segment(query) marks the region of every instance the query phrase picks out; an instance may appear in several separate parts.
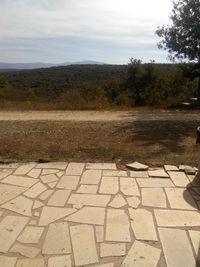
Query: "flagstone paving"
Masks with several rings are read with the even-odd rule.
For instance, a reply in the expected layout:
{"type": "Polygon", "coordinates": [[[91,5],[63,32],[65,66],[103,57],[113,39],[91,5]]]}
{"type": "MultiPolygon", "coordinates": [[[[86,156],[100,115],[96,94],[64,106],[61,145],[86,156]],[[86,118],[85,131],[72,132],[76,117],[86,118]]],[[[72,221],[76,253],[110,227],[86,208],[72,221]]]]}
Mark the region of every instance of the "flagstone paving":
{"type": "Polygon", "coordinates": [[[162,168],[151,168],[138,162],[119,168],[113,163],[88,163],[68,162],[33,163],[0,165],[0,267],[74,267],[78,266],[91,267],[193,267],[200,266],[200,217],[200,182],[196,181],[193,173],[196,169],[189,166],[182,166],[166,165],[162,168]]]}

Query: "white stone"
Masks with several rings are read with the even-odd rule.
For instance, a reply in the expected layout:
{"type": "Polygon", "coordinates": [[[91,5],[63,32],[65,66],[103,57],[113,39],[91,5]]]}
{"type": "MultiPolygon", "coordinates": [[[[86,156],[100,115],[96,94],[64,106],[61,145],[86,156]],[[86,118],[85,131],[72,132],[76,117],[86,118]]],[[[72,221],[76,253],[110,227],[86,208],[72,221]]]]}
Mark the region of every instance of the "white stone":
{"type": "Polygon", "coordinates": [[[29,220],[30,219],[26,217],[14,216],[6,216],[0,223],[0,252],[7,253],[10,248],[17,238],[21,232],[28,222],[29,220]]]}
{"type": "Polygon", "coordinates": [[[104,194],[115,194],[119,192],[119,178],[117,177],[103,177],[100,185],[99,193],[104,194]]]}
{"type": "Polygon", "coordinates": [[[23,215],[26,216],[31,216],[32,214],[31,210],[33,205],[33,201],[27,198],[22,196],[18,196],[18,197],[2,205],[1,207],[5,209],[10,210],[23,215]]]}
{"type": "Polygon", "coordinates": [[[102,171],[100,170],[85,170],[81,178],[80,184],[87,184],[94,185],[98,185],[101,179],[102,173],[102,171]]]}
{"type": "Polygon", "coordinates": [[[130,171],[130,176],[134,178],[149,178],[148,173],[147,171],[130,171]]]}
{"type": "Polygon", "coordinates": [[[23,176],[19,176],[11,175],[7,177],[1,181],[2,183],[9,184],[17,186],[26,187],[28,188],[33,186],[33,185],[37,183],[37,179],[25,177],[23,176]]]}
{"type": "Polygon", "coordinates": [[[106,229],[106,233],[105,237],[106,241],[126,242],[130,242],[131,241],[130,230],[130,224],[129,219],[127,215],[124,210],[114,209],[108,209],[107,212],[106,229]]]}
{"type": "Polygon", "coordinates": [[[70,208],[66,208],[48,207],[43,207],[39,222],[39,226],[47,225],[62,218],[67,216],[68,215],[77,211],[76,209],[70,208]]]}
{"type": "Polygon", "coordinates": [[[0,255],[0,266],[3,267],[15,267],[16,261],[17,263],[17,258],[15,257],[9,257],[0,255]]]}
{"type": "Polygon", "coordinates": [[[54,174],[50,174],[48,175],[44,175],[40,176],[40,178],[42,181],[42,182],[46,184],[46,183],[57,182],[59,180],[57,176],[54,174]]]}
{"type": "Polygon", "coordinates": [[[102,226],[98,226],[98,224],[95,228],[96,232],[95,230],[96,236],[96,241],[99,243],[104,241],[104,227],[102,226]]]}
{"type": "Polygon", "coordinates": [[[46,190],[47,190],[47,187],[41,183],[39,182],[32,187],[27,190],[24,194],[26,196],[31,198],[35,198],[39,195],[46,190]]]}
{"type": "Polygon", "coordinates": [[[152,246],[149,245],[136,240],[133,244],[126,257],[123,262],[122,261],[121,267],[133,267],[134,265],[138,267],[157,267],[158,262],[160,258],[161,252],[161,250],[152,246]]]}
{"type": "Polygon", "coordinates": [[[159,178],[149,178],[145,179],[145,178],[143,179],[136,179],[138,184],[139,184],[140,187],[153,187],[151,188],[158,187],[175,187],[171,180],[166,178],[167,179],[159,178]]]}
{"type": "Polygon", "coordinates": [[[69,190],[57,190],[50,198],[48,201],[47,205],[51,206],[64,207],[71,193],[71,191],[69,190]]]}
{"type": "Polygon", "coordinates": [[[43,201],[49,198],[54,192],[54,190],[49,190],[51,189],[44,191],[39,197],[39,199],[43,201]]]}
{"type": "Polygon", "coordinates": [[[132,196],[134,197],[127,197],[126,199],[128,203],[129,206],[133,208],[138,208],[138,206],[139,206],[141,201],[140,200],[138,197],[132,196]]]}
{"type": "Polygon", "coordinates": [[[168,172],[170,177],[175,185],[181,187],[186,187],[189,183],[189,181],[186,175],[184,175],[186,174],[182,172],[178,172],[170,171],[168,172]]]}
{"type": "Polygon", "coordinates": [[[0,184],[0,204],[2,204],[9,201],[10,200],[16,197],[22,193],[27,190],[27,188],[21,187],[10,185],[0,184]]]}
{"type": "Polygon", "coordinates": [[[95,207],[84,207],[78,211],[77,212],[73,214],[68,216],[65,220],[72,222],[88,224],[100,225],[104,225],[105,215],[105,208],[95,207]]]}
{"type": "Polygon", "coordinates": [[[190,230],[189,229],[189,234],[192,242],[196,257],[198,258],[199,261],[200,259],[199,251],[200,249],[200,231],[190,230]]]}
{"type": "Polygon", "coordinates": [[[26,257],[30,258],[34,258],[40,253],[40,249],[36,248],[37,247],[26,246],[19,243],[15,243],[13,247],[10,250],[10,252],[18,253],[26,257]]]}
{"type": "Polygon", "coordinates": [[[114,198],[109,204],[110,207],[116,208],[120,208],[126,205],[127,205],[127,203],[121,194],[117,194],[114,198]]]}
{"type": "Polygon", "coordinates": [[[44,206],[44,203],[40,202],[42,201],[35,200],[34,204],[33,205],[32,209],[37,209],[44,206]]]}
{"type": "Polygon", "coordinates": [[[57,169],[43,169],[42,171],[42,175],[44,175],[55,174],[59,172],[59,170],[57,169]]]}
{"type": "Polygon", "coordinates": [[[171,165],[164,165],[164,167],[167,172],[170,171],[178,171],[179,170],[177,166],[171,165]]]}
{"type": "Polygon", "coordinates": [[[105,243],[101,243],[100,246],[100,257],[107,257],[122,256],[126,255],[126,247],[125,243],[117,243],[113,244],[105,243]]]}
{"type": "Polygon", "coordinates": [[[162,228],[158,228],[159,233],[164,253],[167,264],[168,267],[180,266],[183,267],[197,267],[196,263],[191,246],[190,245],[186,232],[183,230],[176,229],[162,228]]]}
{"type": "Polygon", "coordinates": [[[172,210],[167,210],[155,209],[154,212],[158,226],[169,227],[179,227],[192,226],[190,227],[199,226],[200,224],[200,215],[198,212],[194,211],[190,211],[172,210]]]}
{"type": "Polygon", "coordinates": [[[58,223],[50,224],[49,227],[45,240],[43,245],[42,254],[66,254],[71,253],[71,244],[70,240],[68,223],[66,222],[62,222],[58,223]]]}
{"type": "Polygon", "coordinates": [[[38,243],[42,234],[44,230],[44,228],[42,227],[36,227],[28,226],[24,229],[23,233],[19,236],[17,240],[22,243],[30,243],[34,244],[38,243]]]}
{"type": "Polygon", "coordinates": [[[133,178],[120,178],[120,190],[124,195],[129,196],[140,196],[140,193],[135,179],[133,178]]]}
{"type": "Polygon", "coordinates": [[[148,170],[149,167],[146,165],[142,164],[138,162],[132,162],[134,163],[126,164],[126,167],[132,170],[140,171],[144,171],[148,170]]]}
{"type": "Polygon", "coordinates": [[[142,195],[142,205],[145,206],[157,207],[166,208],[167,206],[166,200],[166,196],[163,189],[161,188],[143,188],[141,189],[142,195]]]}
{"type": "Polygon", "coordinates": [[[178,209],[196,210],[197,208],[197,206],[188,190],[187,190],[183,188],[167,188],[165,189],[167,196],[167,197],[170,203],[171,208],[178,209]]]}
{"type": "Polygon", "coordinates": [[[37,258],[39,259],[18,259],[16,267],[45,267],[44,259],[43,259],[37,258]]]}
{"type": "Polygon", "coordinates": [[[48,260],[48,267],[72,267],[71,258],[71,256],[69,255],[63,255],[65,256],[60,256],[50,257],[48,260]]]}
{"type": "Polygon", "coordinates": [[[76,192],[79,193],[94,194],[96,194],[98,189],[98,186],[96,185],[81,185],[76,192]]]}
{"type": "Polygon", "coordinates": [[[149,240],[156,241],[158,240],[154,223],[152,214],[151,212],[144,209],[140,209],[132,210],[134,209],[129,209],[129,212],[131,220],[131,225],[136,238],[136,239],[141,240],[149,240]]]}
{"type": "Polygon", "coordinates": [[[41,163],[37,164],[36,168],[47,169],[54,169],[65,170],[68,164],[67,162],[49,162],[47,163],[41,163]]]}
{"type": "Polygon", "coordinates": [[[122,170],[103,170],[103,176],[106,177],[114,177],[112,176],[117,177],[115,176],[122,177],[127,177],[127,172],[122,170]]]}
{"type": "Polygon", "coordinates": [[[56,187],[61,189],[76,190],[79,182],[80,176],[63,176],[59,182],[56,187]]]}
{"type": "Polygon", "coordinates": [[[36,163],[27,163],[29,164],[24,164],[18,167],[14,173],[14,175],[25,175],[32,169],[36,166],[36,163]]]}
{"type": "Polygon", "coordinates": [[[110,195],[106,195],[90,194],[71,194],[71,195],[68,201],[68,204],[81,205],[89,206],[93,206],[106,207],[109,202],[111,198],[111,196],[110,195]]]}
{"type": "Polygon", "coordinates": [[[80,176],[82,173],[85,166],[85,163],[78,163],[73,162],[69,163],[69,164],[66,170],[66,175],[76,176],[80,176]]]}
{"type": "Polygon", "coordinates": [[[156,177],[161,178],[167,178],[170,176],[162,169],[156,169],[154,170],[149,170],[148,173],[150,177],[153,177],[158,178],[156,177]]]}
{"type": "Polygon", "coordinates": [[[7,176],[11,175],[13,171],[8,169],[4,169],[0,170],[0,180],[7,177],[7,176]]]}
{"type": "Polygon", "coordinates": [[[103,170],[116,170],[117,168],[116,169],[116,164],[114,163],[87,163],[86,165],[86,169],[90,169],[103,170]]]}
{"type": "Polygon", "coordinates": [[[72,243],[74,255],[75,263],[76,266],[80,266],[95,263],[99,262],[98,261],[98,256],[95,241],[94,234],[94,230],[92,226],[86,225],[77,225],[75,226],[71,226],[70,229],[72,243]]]}
{"type": "Polygon", "coordinates": [[[36,179],[39,178],[39,177],[41,173],[41,169],[32,169],[31,171],[27,173],[28,176],[36,179]]]}

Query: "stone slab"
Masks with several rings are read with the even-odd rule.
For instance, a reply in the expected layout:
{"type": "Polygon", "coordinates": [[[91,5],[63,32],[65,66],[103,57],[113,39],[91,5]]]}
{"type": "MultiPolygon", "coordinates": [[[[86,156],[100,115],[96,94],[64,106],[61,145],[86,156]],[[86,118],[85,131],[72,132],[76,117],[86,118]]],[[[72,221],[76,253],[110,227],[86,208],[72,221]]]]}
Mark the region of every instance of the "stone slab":
{"type": "Polygon", "coordinates": [[[55,174],[59,172],[59,170],[57,169],[43,169],[42,171],[42,175],[41,173],[42,177],[44,175],[55,174]]]}
{"type": "Polygon", "coordinates": [[[98,190],[98,186],[96,185],[81,185],[76,192],[78,193],[91,194],[96,194],[98,190]]]}
{"type": "Polygon", "coordinates": [[[0,252],[7,253],[10,248],[17,238],[21,232],[28,222],[29,220],[30,219],[26,217],[14,216],[6,216],[0,223],[0,252]]]}
{"type": "Polygon", "coordinates": [[[120,178],[120,190],[124,195],[129,196],[140,196],[140,192],[139,191],[138,186],[135,179],[133,178],[120,178]]]}
{"type": "Polygon", "coordinates": [[[170,171],[179,171],[178,167],[173,165],[164,165],[165,172],[166,170],[167,172],[170,171]]]}
{"type": "Polygon", "coordinates": [[[130,171],[130,176],[134,178],[149,178],[148,172],[146,171],[130,171]]]}
{"type": "Polygon", "coordinates": [[[4,209],[10,210],[19,214],[21,214],[25,216],[30,216],[32,215],[32,211],[33,201],[27,198],[22,196],[18,196],[18,197],[2,205],[1,207],[4,209]]]}
{"type": "Polygon", "coordinates": [[[116,208],[120,208],[126,205],[127,205],[127,203],[123,196],[121,194],[117,194],[109,204],[110,207],[116,208]]]}
{"type": "Polygon", "coordinates": [[[38,198],[43,201],[44,201],[50,197],[54,192],[55,191],[50,189],[45,191],[44,191],[38,198]]]}
{"type": "Polygon", "coordinates": [[[142,197],[142,205],[145,206],[156,207],[165,208],[167,207],[166,196],[163,189],[161,188],[143,188],[141,189],[142,197]]]}
{"type": "Polygon", "coordinates": [[[44,259],[43,259],[37,258],[39,259],[19,259],[17,262],[17,263],[16,267],[45,267],[44,259]]]}
{"type": "Polygon", "coordinates": [[[32,169],[31,171],[27,173],[27,177],[28,176],[32,178],[38,179],[40,175],[42,170],[40,169],[32,169]]]}
{"type": "Polygon", "coordinates": [[[176,186],[182,187],[186,187],[189,183],[189,181],[185,173],[184,172],[170,171],[168,173],[173,182],[176,186]]]}
{"type": "Polygon", "coordinates": [[[8,176],[12,174],[13,170],[5,169],[0,169],[0,180],[7,177],[8,176]]]}
{"type": "Polygon", "coordinates": [[[41,237],[44,230],[44,228],[43,227],[39,227],[27,226],[22,233],[18,238],[17,240],[22,243],[29,244],[29,243],[33,244],[37,244],[39,241],[41,237]]]}
{"type": "Polygon", "coordinates": [[[93,206],[106,207],[109,202],[111,198],[111,196],[110,195],[106,195],[90,194],[71,194],[71,195],[68,201],[68,204],[78,205],[93,206]]]}
{"type": "Polygon", "coordinates": [[[139,163],[140,162],[134,162],[132,163],[126,164],[126,167],[132,170],[140,171],[144,171],[148,170],[149,167],[147,165],[139,163]]]}
{"type": "Polygon", "coordinates": [[[70,163],[69,163],[67,168],[66,171],[66,175],[76,176],[80,176],[82,173],[85,166],[85,163],[80,163],[72,162],[70,163]]]}
{"type": "Polygon", "coordinates": [[[149,170],[148,173],[150,177],[161,178],[169,178],[169,175],[163,170],[165,169],[157,169],[155,170],[149,170]]]}
{"type": "Polygon", "coordinates": [[[40,249],[35,247],[23,245],[19,243],[15,243],[13,247],[10,250],[10,252],[22,254],[20,255],[30,258],[34,258],[40,253],[40,249]]]}
{"type": "Polygon", "coordinates": [[[81,178],[80,184],[98,185],[101,179],[102,173],[102,171],[100,170],[85,170],[81,178]]]}
{"type": "Polygon", "coordinates": [[[15,267],[16,261],[17,263],[17,259],[16,257],[12,257],[4,256],[0,255],[0,266],[3,267],[15,267]]]}
{"type": "Polygon", "coordinates": [[[105,242],[104,241],[104,227],[102,226],[98,226],[98,224],[95,228],[96,232],[95,230],[96,235],[96,239],[97,243],[105,242]]]}
{"type": "Polygon", "coordinates": [[[0,184],[0,204],[2,204],[9,201],[10,200],[18,196],[23,193],[23,192],[27,190],[27,188],[15,186],[13,185],[0,184]]]}
{"type": "Polygon", "coordinates": [[[119,170],[103,170],[103,176],[106,177],[114,177],[112,176],[117,177],[115,176],[120,177],[127,177],[127,171],[119,170]]]}
{"type": "Polygon", "coordinates": [[[119,178],[117,177],[103,177],[100,185],[99,193],[102,194],[117,194],[119,191],[119,178]]]}
{"type": "Polygon", "coordinates": [[[157,267],[158,262],[160,258],[161,252],[161,250],[152,246],[149,245],[136,240],[133,244],[126,257],[123,262],[122,261],[121,267],[131,267],[135,266],[140,267],[157,267]]]}
{"type": "Polygon", "coordinates": [[[37,164],[35,168],[46,169],[54,169],[65,170],[67,167],[68,163],[66,162],[50,162],[46,163],[41,163],[37,164]]]}
{"type": "Polygon", "coordinates": [[[23,176],[21,176],[11,175],[7,177],[1,181],[2,183],[9,184],[22,187],[28,187],[26,188],[32,187],[36,182],[37,184],[37,179],[25,177],[23,176]]]}
{"type": "Polygon", "coordinates": [[[50,198],[47,203],[47,205],[52,206],[60,207],[64,207],[71,193],[71,190],[57,190],[50,198]]]}
{"type": "Polygon", "coordinates": [[[172,267],[177,266],[186,267],[190,266],[191,267],[196,267],[196,261],[194,257],[192,249],[186,233],[184,230],[175,229],[163,228],[158,228],[159,233],[164,253],[167,264],[168,267],[172,267]]]}
{"type": "Polygon", "coordinates": [[[71,245],[69,231],[68,223],[66,222],[62,222],[58,223],[50,224],[49,227],[48,231],[45,238],[42,250],[42,254],[49,254],[47,255],[54,254],[66,254],[71,253],[71,245]]]}
{"type": "Polygon", "coordinates": [[[139,178],[136,179],[140,187],[152,188],[156,187],[160,188],[158,187],[175,187],[171,180],[166,178],[167,179],[157,178],[137,179],[139,178]]]}
{"type": "Polygon", "coordinates": [[[41,183],[39,181],[38,183],[34,185],[25,192],[24,195],[30,198],[35,198],[39,195],[46,190],[47,190],[47,187],[41,183]]]}
{"type": "Polygon", "coordinates": [[[138,208],[138,206],[139,206],[141,202],[139,198],[134,196],[130,197],[127,197],[126,199],[128,203],[129,206],[133,208],[138,208]]]}
{"type": "Polygon", "coordinates": [[[58,183],[56,187],[61,189],[76,190],[80,179],[80,176],[68,176],[64,175],[60,180],[58,183]]]}
{"type": "Polygon", "coordinates": [[[14,175],[25,175],[36,166],[36,163],[27,163],[29,164],[24,164],[18,167],[14,173],[14,175]]]}
{"type": "Polygon", "coordinates": [[[100,256],[101,258],[105,257],[109,257],[122,256],[126,255],[126,244],[124,243],[117,243],[113,244],[105,243],[101,243],[100,246],[100,256]]]}
{"type": "Polygon", "coordinates": [[[94,231],[93,227],[88,225],[78,225],[74,226],[71,226],[70,229],[72,244],[75,262],[75,266],[79,266],[96,263],[98,262],[98,256],[95,242],[94,231]]]}
{"type": "Polygon", "coordinates": [[[53,182],[57,182],[59,180],[57,176],[54,174],[47,174],[49,175],[44,175],[40,176],[40,178],[44,184],[50,183],[53,182]]]}
{"type": "Polygon", "coordinates": [[[129,219],[127,215],[124,210],[114,209],[108,209],[107,212],[106,228],[106,232],[105,237],[106,241],[126,242],[131,242],[130,229],[130,224],[129,219]]]}
{"type": "Polygon", "coordinates": [[[116,170],[117,168],[116,169],[116,164],[114,163],[87,163],[86,165],[86,169],[90,169],[103,170],[116,170]]]}
{"type": "Polygon", "coordinates": [[[71,256],[69,255],[62,255],[64,256],[60,256],[50,257],[48,260],[48,267],[72,267],[71,256]]]}

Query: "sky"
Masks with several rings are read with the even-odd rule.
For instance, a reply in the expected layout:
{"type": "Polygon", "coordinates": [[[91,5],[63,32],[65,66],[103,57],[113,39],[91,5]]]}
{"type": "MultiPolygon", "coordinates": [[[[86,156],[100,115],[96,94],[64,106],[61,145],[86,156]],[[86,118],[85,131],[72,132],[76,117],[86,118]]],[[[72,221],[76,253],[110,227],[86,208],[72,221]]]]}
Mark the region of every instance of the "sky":
{"type": "Polygon", "coordinates": [[[160,62],[167,62],[167,52],[156,47],[160,39],[155,33],[158,26],[169,24],[169,18],[172,8],[172,4],[171,0],[0,0],[0,62],[18,62],[22,63],[35,62],[40,62],[59,63],[71,61],[92,60],[114,64],[127,64],[130,58],[142,59],[144,63],[153,60],[160,62]]]}

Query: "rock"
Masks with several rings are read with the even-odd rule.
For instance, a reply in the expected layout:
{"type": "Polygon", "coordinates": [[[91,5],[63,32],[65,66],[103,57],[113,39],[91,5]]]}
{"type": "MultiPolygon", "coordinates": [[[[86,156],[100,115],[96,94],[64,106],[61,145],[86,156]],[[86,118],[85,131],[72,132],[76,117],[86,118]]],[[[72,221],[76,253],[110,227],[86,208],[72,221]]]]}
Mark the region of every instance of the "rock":
{"type": "Polygon", "coordinates": [[[148,170],[149,167],[146,165],[142,164],[138,162],[132,162],[134,163],[126,164],[126,167],[132,170],[140,171],[144,171],[148,170]]]}

